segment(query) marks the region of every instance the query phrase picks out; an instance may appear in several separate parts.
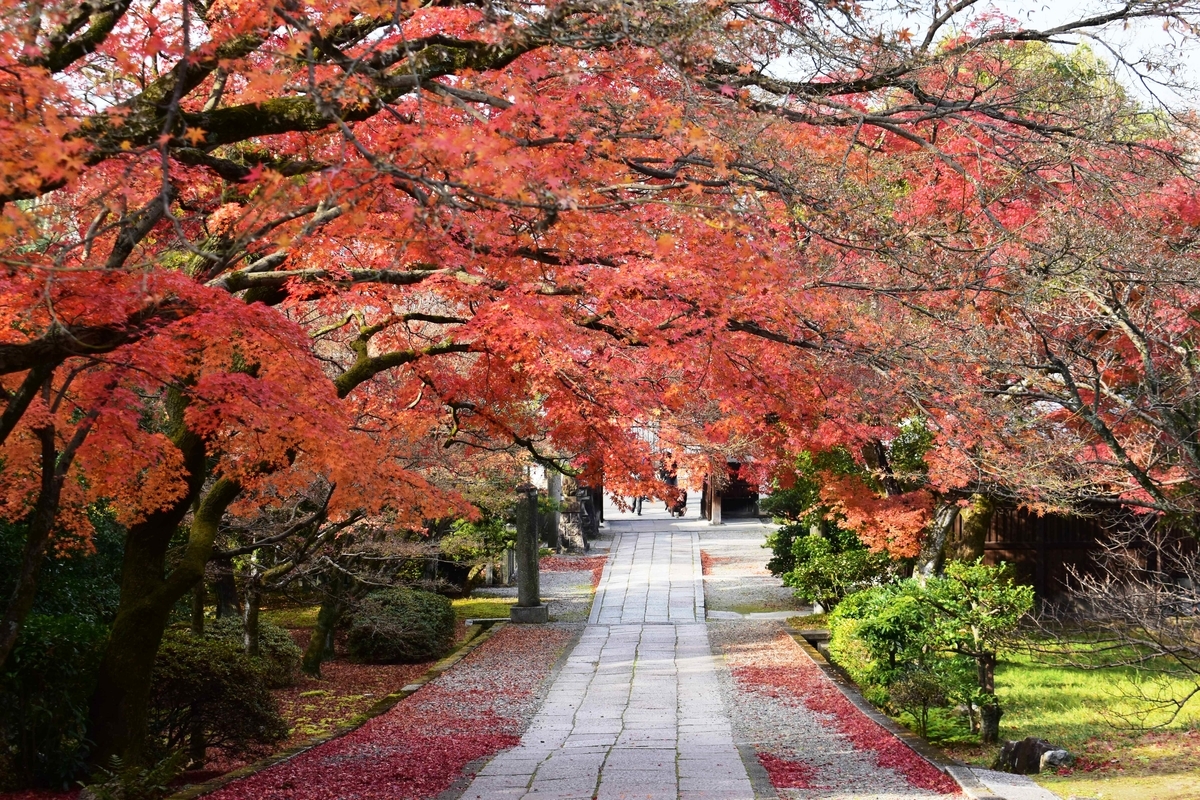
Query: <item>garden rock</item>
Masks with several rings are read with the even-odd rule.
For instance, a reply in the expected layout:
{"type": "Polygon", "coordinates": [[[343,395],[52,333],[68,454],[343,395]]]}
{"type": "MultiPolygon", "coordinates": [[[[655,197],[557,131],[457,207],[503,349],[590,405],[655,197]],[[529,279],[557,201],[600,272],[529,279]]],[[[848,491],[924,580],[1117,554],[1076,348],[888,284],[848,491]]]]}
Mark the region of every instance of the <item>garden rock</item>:
{"type": "Polygon", "coordinates": [[[1040,769],[1042,772],[1051,771],[1055,771],[1061,768],[1073,766],[1075,760],[1074,756],[1068,751],[1064,749],[1055,749],[1043,753],[1040,760],[1040,769]]]}
{"type": "Polygon", "coordinates": [[[1006,741],[1002,747],[993,765],[993,769],[1016,774],[1037,774],[1041,768],[1043,754],[1060,749],[1045,740],[1034,737],[1028,737],[1019,741],[1006,741]]]}

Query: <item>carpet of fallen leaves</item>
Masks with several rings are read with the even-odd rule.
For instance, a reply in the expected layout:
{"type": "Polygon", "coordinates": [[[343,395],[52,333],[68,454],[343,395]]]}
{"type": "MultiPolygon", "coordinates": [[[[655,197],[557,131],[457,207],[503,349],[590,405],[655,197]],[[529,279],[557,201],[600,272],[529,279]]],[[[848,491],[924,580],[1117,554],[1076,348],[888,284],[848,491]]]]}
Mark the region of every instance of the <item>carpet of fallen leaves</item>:
{"type": "MultiPolygon", "coordinates": [[[[407,684],[427,671],[434,662],[390,665],[357,664],[340,658],[322,663],[322,677],[318,679],[303,675],[296,686],[271,691],[290,730],[289,737],[271,748],[248,758],[232,758],[210,749],[208,762],[203,770],[188,770],[173,784],[201,783],[251,763],[255,758],[294,747],[316,736],[332,732],[341,724],[352,720],[367,711],[384,697],[407,684]]],[[[38,790],[0,793],[0,800],[73,800],[78,794],[78,790],[63,792],[38,790]]],[[[301,646],[307,644],[308,631],[293,631],[294,638],[299,638],[301,646]]]]}
{"type": "Polygon", "coordinates": [[[539,561],[539,571],[544,572],[563,572],[590,571],[592,576],[592,584],[594,588],[599,584],[607,557],[603,556],[544,556],[539,561]]]}
{"type": "MultiPolygon", "coordinates": [[[[290,731],[288,738],[272,749],[278,751],[295,747],[314,737],[330,733],[368,711],[383,698],[401,688],[426,672],[435,662],[385,665],[359,664],[339,659],[322,663],[320,679],[303,676],[295,686],[272,691],[283,717],[287,721],[290,731]]],[[[204,774],[188,772],[184,777],[190,782],[200,782],[245,765],[250,761],[216,757],[209,760],[204,774]]]]}
{"type": "MultiPolygon", "coordinates": [[[[708,551],[701,549],[700,555],[702,574],[706,576],[713,574],[713,568],[725,564],[738,562],[738,559],[730,556],[713,556],[708,551]]],[[[760,572],[767,574],[765,570],[756,568],[755,572],[760,572]]],[[[745,567],[743,563],[736,563],[739,568],[745,567]]]]}
{"type": "Polygon", "coordinates": [[[768,753],[759,753],[757,757],[759,761],[766,770],[773,786],[777,788],[798,788],[802,789],[823,788],[814,784],[813,780],[816,774],[815,768],[803,762],[784,759],[768,753]]]}
{"type": "Polygon", "coordinates": [[[537,691],[572,636],[572,628],[513,626],[504,629],[457,665],[386,713],[352,732],[303,753],[289,761],[233,783],[208,796],[214,800],[330,800],[364,800],[386,797],[392,800],[416,800],[433,797],[450,786],[470,762],[517,744],[522,729],[535,712],[537,691]]]}
{"type": "Polygon", "coordinates": [[[742,688],[763,693],[787,702],[802,702],[811,712],[822,715],[859,750],[873,752],[879,767],[891,769],[903,775],[913,787],[949,794],[957,794],[960,788],[954,781],[912,750],[898,738],[871,719],[848,700],[824,672],[785,634],[781,633],[776,641],[782,645],[790,644],[796,654],[785,663],[773,663],[769,666],[748,665],[735,667],[731,672],[742,688]]]}

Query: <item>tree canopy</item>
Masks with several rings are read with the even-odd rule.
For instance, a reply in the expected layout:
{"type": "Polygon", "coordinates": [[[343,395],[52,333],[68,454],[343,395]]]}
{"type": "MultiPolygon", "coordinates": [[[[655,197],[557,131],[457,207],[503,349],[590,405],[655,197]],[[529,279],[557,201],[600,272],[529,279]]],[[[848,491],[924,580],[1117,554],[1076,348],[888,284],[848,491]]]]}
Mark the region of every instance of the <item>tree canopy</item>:
{"type": "Polygon", "coordinates": [[[1195,352],[1197,202],[1187,119],[1135,103],[1097,58],[1056,44],[1147,18],[1190,36],[1193,2],[1099,2],[1097,13],[1042,31],[983,9],[981,2],[853,3],[795,0],[635,1],[631,0],[348,2],[341,0],[116,0],[94,3],[11,1],[0,6],[0,389],[0,517],[30,520],[24,573],[7,611],[0,655],[11,647],[46,548],[88,547],[88,505],[104,501],[129,530],[121,604],[93,712],[100,757],[119,751],[139,725],[129,641],[157,646],[167,610],[199,577],[224,514],[283,505],[315,484],[332,486],[327,519],[386,513],[400,526],[467,510],[446,478],[509,452],[568,470],[599,471],[616,491],[639,495],[655,473],[654,457],[634,427],[654,423],[684,458],[750,457],[764,475],[801,452],[890,441],[916,415],[934,435],[923,485],[890,492],[886,462],[869,465],[879,482],[832,480],[827,498],[877,548],[914,556],[937,499],[981,489],[1045,508],[1099,500],[1159,511],[1194,511],[1200,451],[1195,352]],[[190,531],[182,555],[166,553],[180,523],[190,531]]]}

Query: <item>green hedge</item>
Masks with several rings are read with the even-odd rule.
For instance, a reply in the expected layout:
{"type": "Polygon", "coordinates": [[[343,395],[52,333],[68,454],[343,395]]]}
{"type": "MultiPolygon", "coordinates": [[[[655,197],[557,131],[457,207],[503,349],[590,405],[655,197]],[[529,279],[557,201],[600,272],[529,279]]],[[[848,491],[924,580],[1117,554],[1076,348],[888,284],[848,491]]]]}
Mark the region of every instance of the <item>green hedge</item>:
{"type": "Polygon", "coordinates": [[[26,619],[14,648],[0,674],[0,790],[35,785],[61,789],[69,788],[86,771],[88,702],[95,684],[96,673],[108,630],[104,624],[75,618],[33,614],[26,619]]]}
{"type": "MultiPolygon", "coordinates": [[[[295,643],[285,628],[259,620],[259,648],[266,678],[270,688],[282,688],[295,685],[299,678],[303,652],[295,643]]],[[[234,617],[225,617],[205,624],[205,636],[231,642],[239,647],[243,645],[243,625],[241,619],[234,617]]]]}
{"type": "Polygon", "coordinates": [[[366,663],[411,663],[434,659],[446,653],[454,643],[455,616],[449,599],[436,594],[408,588],[392,588],[374,592],[362,600],[351,616],[347,644],[351,658],[366,663]]]}
{"type": "Polygon", "coordinates": [[[151,731],[164,753],[189,747],[194,731],[202,731],[207,747],[218,748],[231,755],[251,753],[288,736],[288,726],[280,714],[268,687],[266,661],[245,656],[239,644],[227,639],[195,635],[185,629],[174,628],[167,631],[158,652],[151,682],[151,731]]]}

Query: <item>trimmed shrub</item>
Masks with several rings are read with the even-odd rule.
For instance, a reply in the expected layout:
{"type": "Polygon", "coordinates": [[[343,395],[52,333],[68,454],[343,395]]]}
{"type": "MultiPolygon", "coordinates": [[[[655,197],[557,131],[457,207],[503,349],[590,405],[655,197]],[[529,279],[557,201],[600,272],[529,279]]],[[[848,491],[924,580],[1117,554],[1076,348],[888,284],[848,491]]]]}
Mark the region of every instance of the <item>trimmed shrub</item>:
{"type": "Polygon", "coordinates": [[[169,629],[158,651],[152,677],[151,700],[151,730],[166,753],[186,748],[200,756],[196,737],[201,736],[204,747],[215,747],[230,755],[253,753],[263,746],[287,737],[288,729],[269,690],[264,661],[246,656],[238,644],[227,639],[194,635],[183,629],[169,629]]]}
{"type": "MultiPolygon", "coordinates": [[[[295,685],[298,680],[303,652],[295,643],[287,630],[279,626],[259,620],[259,655],[269,688],[283,688],[295,685]]],[[[223,617],[205,624],[205,636],[231,642],[241,648],[243,644],[243,625],[241,619],[234,617],[223,617]]]]}
{"type": "Polygon", "coordinates": [[[31,614],[26,620],[0,677],[0,777],[0,790],[36,785],[59,789],[66,789],[85,771],[87,751],[86,733],[89,702],[108,627],[98,623],[75,618],[31,614]]]}
{"type": "Polygon", "coordinates": [[[833,609],[848,595],[875,585],[886,577],[891,560],[886,554],[873,552],[865,548],[852,533],[834,529],[831,535],[812,534],[793,539],[793,569],[782,576],[784,584],[795,589],[795,596],[800,599],[821,604],[827,610],[833,609]]]}
{"type": "Polygon", "coordinates": [[[374,592],[361,600],[351,617],[347,643],[349,654],[354,660],[370,663],[411,663],[437,658],[449,650],[454,641],[455,617],[450,601],[443,596],[418,590],[398,587],[374,592]]]}
{"type": "Polygon", "coordinates": [[[977,563],[948,562],[944,575],[930,577],[924,585],[912,579],[869,589],[847,596],[830,616],[830,654],[874,703],[907,709],[923,729],[928,725],[928,709],[939,706],[938,698],[965,703],[971,714],[974,728],[977,711],[982,739],[986,744],[997,737],[1001,710],[994,689],[994,671],[1000,651],[1011,644],[1020,621],[1033,605],[1032,589],[1015,584],[1006,566],[992,567],[977,563]]]}

